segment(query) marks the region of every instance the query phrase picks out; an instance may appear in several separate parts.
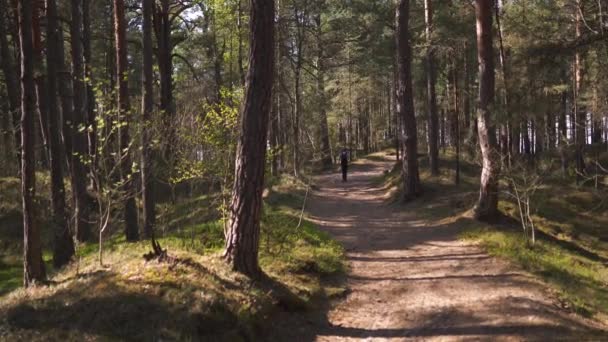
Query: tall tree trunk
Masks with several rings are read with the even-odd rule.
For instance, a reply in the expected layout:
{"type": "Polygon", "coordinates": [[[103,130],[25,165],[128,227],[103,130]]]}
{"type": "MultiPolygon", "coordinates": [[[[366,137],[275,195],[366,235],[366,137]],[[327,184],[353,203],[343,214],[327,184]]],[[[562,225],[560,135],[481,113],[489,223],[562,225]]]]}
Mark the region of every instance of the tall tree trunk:
{"type": "Polygon", "coordinates": [[[426,39],[428,45],[426,55],[427,98],[428,116],[428,146],[429,164],[432,176],[439,176],[439,151],[438,146],[439,140],[438,138],[439,134],[436,92],[436,71],[435,54],[432,40],[433,24],[433,15],[432,0],[424,0],[425,10],[425,19],[426,27],[425,31],[426,39]]]}
{"type": "Polygon", "coordinates": [[[532,153],[531,141],[530,136],[530,124],[529,120],[524,120],[522,123],[522,127],[523,141],[524,147],[523,145],[524,154],[529,157],[532,153]]]}
{"type": "MultiPolygon", "coordinates": [[[[584,79],[583,55],[578,50],[575,54],[574,67],[574,97],[573,102],[575,119],[574,123],[576,127],[575,129],[576,163],[576,180],[577,184],[580,182],[582,177],[585,173],[584,150],[586,139],[586,120],[587,112],[581,102],[581,91],[584,79]]],[[[577,0],[576,5],[575,26],[577,38],[581,37],[582,33],[583,18],[580,16],[583,10],[582,6],[583,6],[582,0],[577,0]]]]}
{"type": "Polygon", "coordinates": [[[500,137],[501,153],[503,158],[507,158],[507,162],[511,163],[511,153],[510,124],[509,98],[506,58],[503,40],[503,27],[501,23],[501,18],[502,0],[495,0],[495,12],[499,44],[499,59],[501,70],[502,81],[503,85],[502,90],[502,101],[503,109],[507,117],[502,118],[500,128],[500,137]]]}
{"type": "Polygon", "coordinates": [[[401,136],[404,154],[402,159],[403,197],[404,201],[410,200],[422,194],[422,188],[419,177],[417,145],[417,132],[414,108],[412,83],[411,72],[411,61],[412,57],[410,41],[409,26],[409,13],[410,11],[409,0],[399,0],[396,11],[396,36],[398,75],[398,111],[403,123],[401,130],[401,136]]]}
{"type": "Polygon", "coordinates": [[[71,123],[73,120],[73,106],[72,83],[71,72],[70,74],[69,68],[65,61],[63,30],[59,29],[57,32],[56,48],[58,65],[58,77],[57,82],[62,116],[61,117],[62,121],[60,123],[62,138],[67,161],[70,166],[68,170],[73,180],[71,161],[72,157],[72,144],[71,123]]]}
{"type": "Polygon", "coordinates": [[[456,185],[460,183],[460,115],[459,100],[460,102],[458,86],[458,74],[456,62],[455,58],[451,68],[451,76],[452,80],[451,85],[452,94],[450,97],[451,101],[450,106],[451,116],[450,114],[451,128],[452,144],[455,150],[455,176],[454,181],[456,185]]]}
{"type": "MultiPolygon", "coordinates": [[[[294,77],[295,86],[294,91],[294,96],[295,100],[293,114],[293,150],[292,148],[293,156],[293,168],[294,176],[297,177],[299,176],[300,163],[301,160],[299,144],[300,142],[300,130],[301,100],[301,75],[300,71],[301,67],[301,63],[297,61],[296,71],[294,77]]],[[[301,56],[297,58],[300,60],[301,56]]]]}
{"type": "Polygon", "coordinates": [[[477,111],[478,137],[482,155],[483,165],[481,179],[479,199],[474,209],[474,218],[479,219],[492,220],[498,216],[498,180],[500,172],[500,163],[497,157],[498,152],[494,125],[491,120],[490,110],[494,102],[495,86],[494,56],[492,39],[492,28],[493,0],[475,0],[475,7],[477,26],[477,43],[479,70],[479,106],[477,111]]]}
{"type": "Polygon", "coordinates": [[[130,125],[130,109],[128,82],[128,70],[125,15],[124,0],[114,0],[114,16],[116,63],[118,86],[118,96],[117,101],[120,126],[119,131],[119,145],[121,152],[126,154],[121,161],[121,168],[124,198],[124,209],[125,235],[127,241],[138,241],[139,235],[137,217],[137,210],[135,200],[135,192],[131,168],[129,127],[130,125]]]}
{"type": "Polygon", "coordinates": [[[260,278],[261,272],[258,261],[259,239],[266,152],[266,141],[269,112],[271,108],[272,91],[274,64],[274,0],[251,0],[250,26],[251,30],[249,67],[244,101],[241,111],[241,130],[236,154],[235,179],[233,194],[230,209],[231,215],[226,240],[224,256],[233,269],[252,278],[260,278]]]}
{"type": "Polygon", "coordinates": [[[237,29],[238,51],[238,57],[237,55],[238,61],[239,77],[241,84],[241,86],[245,86],[245,73],[243,63],[243,49],[242,18],[243,11],[242,6],[242,0],[238,0],[237,13],[237,29]]]}
{"type": "Polygon", "coordinates": [[[147,238],[154,239],[155,210],[154,193],[154,175],[150,136],[151,123],[154,102],[153,93],[153,64],[152,25],[152,18],[155,0],[143,0],[143,65],[142,124],[142,132],[141,181],[141,185],[143,208],[143,231],[147,238]]]}
{"type": "Polygon", "coordinates": [[[324,169],[330,169],[333,163],[332,161],[328,127],[327,110],[327,98],[325,92],[325,64],[323,53],[324,48],[322,36],[322,26],[321,15],[319,12],[315,18],[316,26],[317,60],[317,97],[319,108],[319,133],[321,145],[321,152],[322,162],[324,169]]]}
{"type": "Polygon", "coordinates": [[[43,150],[44,160],[47,166],[49,163],[49,157],[50,151],[49,147],[48,106],[48,92],[46,78],[43,72],[44,67],[41,25],[41,14],[43,3],[36,0],[33,4],[32,30],[33,38],[33,42],[34,78],[36,90],[36,98],[39,122],[41,135],[44,148],[43,150]]]}
{"type": "MultiPolygon", "coordinates": [[[[87,132],[88,144],[88,149],[89,155],[93,156],[96,152],[96,141],[95,108],[96,104],[95,95],[92,82],[92,64],[91,41],[91,31],[90,4],[91,0],[83,0],[82,3],[83,32],[82,30],[83,44],[84,70],[85,76],[87,80],[86,85],[86,121],[88,126],[93,128],[87,132]]],[[[95,165],[91,165],[91,167],[95,167],[95,165]]]]}
{"type": "Polygon", "coordinates": [[[32,0],[18,0],[19,35],[21,59],[21,180],[24,240],[24,287],[29,286],[46,279],[46,271],[42,257],[41,234],[34,221],[35,216],[33,199],[35,192],[35,175],[34,144],[35,140],[34,129],[35,94],[33,48],[32,33],[32,0]]]}
{"type": "Polygon", "coordinates": [[[172,121],[175,116],[175,105],[173,97],[173,65],[172,60],[173,46],[171,40],[171,32],[172,26],[170,18],[170,0],[160,0],[154,18],[154,22],[157,41],[157,58],[159,67],[160,83],[160,110],[163,116],[166,129],[166,139],[167,143],[164,152],[166,161],[170,163],[169,167],[173,167],[171,160],[173,159],[172,155],[173,151],[172,146],[175,141],[175,133],[172,121]]]}
{"type": "Polygon", "coordinates": [[[51,201],[53,212],[52,220],[54,236],[53,263],[56,268],[60,267],[68,263],[75,253],[73,240],[69,228],[65,204],[64,174],[63,169],[65,156],[60,134],[60,119],[58,102],[57,79],[58,68],[60,65],[58,49],[60,43],[58,29],[57,6],[55,0],[46,0],[47,14],[47,61],[48,103],[48,118],[50,159],[51,181],[51,201]]]}
{"type": "Polygon", "coordinates": [[[88,152],[86,136],[84,132],[83,126],[86,122],[85,94],[82,41],[82,9],[80,0],[71,0],[72,18],[70,29],[71,34],[71,38],[73,98],[73,111],[70,125],[71,145],[72,154],[71,157],[71,170],[73,195],[75,216],[75,229],[76,235],[79,241],[86,241],[90,239],[91,231],[88,221],[89,217],[88,198],[86,184],[86,168],[83,161],[88,152]]]}
{"type": "Polygon", "coordinates": [[[15,160],[20,160],[20,153],[19,153],[21,142],[20,130],[15,127],[19,121],[20,103],[20,96],[18,78],[17,73],[18,69],[14,62],[11,54],[9,48],[8,40],[6,35],[8,31],[8,27],[6,24],[6,18],[5,16],[8,12],[7,0],[0,0],[0,61],[2,70],[6,84],[6,88],[10,113],[10,123],[12,120],[12,126],[16,128],[10,130],[14,137],[14,150],[15,148],[17,159],[15,160]]]}
{"type": "Polygon", "coordinates": [[[2,137],[2,153],[0,156],[5,161],[0,170],[0,176],[13,175],[16,173],[12,170],[12,162],[14,159],[14,155],[15,147],[13,143],[12,135],[13,129],[10,114],[9,104],[3,99],[7,96],[5,92],[6,86],[0,84],[0,97],[4,97],[0,103],[0,134],[2,137]]]}

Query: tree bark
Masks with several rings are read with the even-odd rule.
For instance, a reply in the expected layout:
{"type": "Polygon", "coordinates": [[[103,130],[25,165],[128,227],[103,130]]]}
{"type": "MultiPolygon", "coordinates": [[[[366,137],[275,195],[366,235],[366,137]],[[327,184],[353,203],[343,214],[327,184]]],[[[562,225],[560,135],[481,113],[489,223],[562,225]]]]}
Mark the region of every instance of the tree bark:
{"type": "Polygon", "coordinates": [[[44,67],[41,25],[41,8],[43,3],[37,1],[33,3],[32,31],[33,37],[33,43],[34,77],[36,92],[36,99],[40,129],[43,145],[43,151],[45,166],[50,164],[49,159],[50,150],[49,148],[48,105],[48,92],[46,78],[43,72],[44,67]]]}
{"type": "Polygon", "coordinates": [[[474,215],[475,219],[492,220],[498,217],[498,180],[500,172],[500,165],[497,155],[498,155],[495,128],[492,122],[490,110],[494,102],[495,86],[494,56],[492,39],[492,18],[493,0],[475,0],[475,7],[477,26],[477,40],[479,71],[479,106],[477,111],[478,137],[481,150],[483,163],[479,198],[474,208],[474,215]]]}
{"type": "Polygon", "coordinates": [[[86,124],[85,91],[82,42],[82,9],[80,0],[71,0],[72,18],[70,29],[72,49],[71,48],[72,66],[73,100],[73,109],[70,126],[71,144],[71,165],[72,183],[75,217],[75,230],[77,238],[81,242],[90,240],[91,235],[91,230],[88,222],[89,218],[89,210],[87,200],[86,175],[86,168],[84,160],[88,152],[85,132],[82,128],[86,124]]]}
{"type": "Polygon", "coordinates": [[[141,185],[143,208],[143,231],[147,238],[154,238],[155,211],[154,192],[154,174],[150,143],[150,130],[153,108],[153,62],[152,57],[153,53],[152,38],[152,16],[154,8],[154,0],[143,0],[143,78],[142,111],[143,115],[142,120],[142,144],[141,177],[142,185],[141,185]]]}
{"type": "Polygon", "coordinates": [[[19,39],[20,43],[21,63],[21,174],[22,206],[24,241],[24,286],[28,287],[46,279],[46,271],[42,256],[41,238],[39,227],[34,223],[35,211],[33,200],[35,192],[35,163],[34,146],[35,140],[34,129],[35,93],[32,30],[32,0],[18,0],[19,39]]]}
{"type": "Polygon", "coordinates": [[[439,175],[439,151],[438,147],[439,141],[439,127],[437,109],[436,86],[436,69],[435,54],[432,41],[433,27],[433,15],[432,0],[424,0],[425,10],[425,21],[426,27],[425,32],[426,40],[428,45],[426,55],[427,98],[428,116],[428,147],[429,163],[431,175],[435,176],[439,175]]]}
{"type": "Polygon", "coordinates": [[[411,72],[411,61],[412,57],[410,41],[409,26],[409,13],[410,11],[409,0],[399,0],[396,11],[396,33],[398,84],[397,98],[398,104],[397,109],[402,120],[401,135],[401,139],[403,147],[402,169],[403,187],[402,200],[407,201],[416,198],[422,194],[422,188],[420,183],[419,174],[417,148],[417,132],[414,108],[412,83],[411,72]]]}
{"type": "Polygon", "coordinates": [[[16,153],[17,160],[20,160],[20,149],[21,141],[20,130],[15,127],[19,121],[20,101],[20,95],[17,71],[18,69],[14,62],[9,49],[9,46],[6,34],[8,31],[5,14],[8,14],[8,7],[5,0],[0,0],[0,62],[6,84],[6,88],[10,113],[10,121],[15,129],[11,129],[14,141],[14,149],[16,153]]]}
{"type": "Polygon", "coordinates": [[[131,242],[139,240],[139,235],[137,217],[137,210],[135,200],[135,195],[130,154],[130,137],[129,133],[130,117],[130,106],[128,84],[128,71],[125,16],[124,0],[114,0],[114,14],[115,44],[118,93],[117,103],[120,126],[119,131],[119,145],[121,152],[126,154],[122,159],[121,163],[124,203],[125,236],[127,241],[131,242]]]}
{"type": "Polygon", "coordinates": [[[57,75],[58,67],[61,63],[58,58],[59,35],[58,30],[57,6],[55,0],[46,0],[47,14],[47,73],[48,95],[48,117],[51,182],[51,201],[53,212],[52,217],[54,237],[53,256],[53,263],[56,268],[61,267],[69,262],[75,253],[74,244],[69,228],[65,204],[64,174],[63,169],[65,156],[60,134],[58,97],[57,84],[58,80],[57,75]]]}
{"type": "MultiPolygon", "coordinates": [[[[86,87],[86,123],[93,128],[87,132],[88,143],[88,149],[89,155],[93,156],[96,152],[96,137],[95,112],[96,101],[92,81],[92,66],[91,43],[91,31],[90,8],[90,4],[91,0],[83,0],[82,5],[83,15],[82,13],[83,25],[83,46],[84,68],[85,77],[87,78],[86,87]]],[[[95,167],[95,165],[91,165],[91,167],[95,167]]]]}
{"type": "MultiPolygon", "coordinates": [[[[576,161],[576,180],[577,184],[581,181],[582,177],[585,173],[584,150],[586,142],[586,120],[587,112],[582,103],[581,102],[581,91],[584,79],[583,57],[581,52],[577,50],[575,54],[574,67],[574,101],[573,99],[574,109],[575,139],[576,153],[575,157],[576,161]]],[[[576,33],[576,37],[579,38],[582,34],[583,19],[581,15],[583,5],[581,0],[577,0],[576,5],[575,25],[576,33]]]]}
{"type": "Polygon", "coordinates": [[[250,25],[251,32],[249,68],[244,102],[241,111],[241,132],[238,144],[235,171],[235,182],[230,209],[231,215],[226,240],[224,256],[233,269],[252,278],[258,278],[262,275],[258,260],[259,239],[266,152],[266,139],[269,113],[271,105],[274,64],[274,1],[270,0],[251,0],[250,25]]]}
{"type": "MultiPolygon", "coordinates": [[[[172,121],[175,116],[175,105],[173,95],[173,65],[172,60],[173,46],[171,40],[171,33],[172,25],[170,17],[170,0],[160,0],[154,15],[154,21],[157,44],[157,59],[159,67],[160,83],[160,112],[162,113],[166,129],[166,146],[164,150],[165,159],[171,163],[173,150],[172,146],[175,141],[175,133],[172,121]]],[[[173,168],[173,165],[168,166],[173,168]]]]}

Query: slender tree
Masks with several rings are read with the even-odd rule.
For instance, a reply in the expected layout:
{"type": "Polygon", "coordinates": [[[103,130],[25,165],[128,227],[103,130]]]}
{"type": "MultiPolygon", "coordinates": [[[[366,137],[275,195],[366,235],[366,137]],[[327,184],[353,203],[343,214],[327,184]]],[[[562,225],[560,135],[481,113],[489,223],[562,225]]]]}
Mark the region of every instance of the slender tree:
{"type": "Polygon", "coordinates": [[[479,71],[479,103],[477,111],[478,133],[479,144],[481,149],[483,163],[479,198],[474,208],[474,216],[478,219],[488,220],[495,219],[498,214],[498,180],[500,172],[500,165],[497,148],[496,131],[491,119],[491,107],[494,102],[495,88],[495,78],[492,27],[493,8],[494,0],[475,0],[475,6],[477,29],[477,44],[479,71]]]}
{"type": "Polygon", "coordinates": [[[273,0],[251,0],[250,13],[250,48],[249,69],[247,75],[245,98],[241,111],[241,129],[237,150],[234,187],[230,210],[231,215],[226,240],[224,256],[233,269],[255,279],[261,275],[258,259],[260,224],[266,155],[267,133],[269,114],[271,106],[274,65],[274,19],[275,9],[273,0]]]}
{"type": "Polygon", "coordinates": [[[146,237],[153,238],[153,232],[155,220],[154,185],[153,169],[152,165],[150,141],[150,132],[151,119],[153,108],[153,63],[152,56],[153,52],[152,39],[152,18],[154,7],[154,0],[143,0],[143,80],[142,109],[143,116],[142,137],[142,152],[141,169],[143,213],[143,228],[146,237]]]}
{"type": "Polygon", "coordinates": [[[439,161],[438,138],[439,129],[437,109],[436,88],[436,77],[435,54],[432,41],[433,29],[433,13],[432,0],[424,0],[425,10],[425,21],[426,25],[425,32],[427,44],[428,44],[426,58],[427,95],[428,119],[428,145],[429,163],[431,174],[435,176],[439,174],[439,161]]]}
{"type": "Polygon", "coordinates": [[[34,79],[36,90],[35,94],[36,94],[37,109],[42,142],[44,147],[43,151],[45,166],[49,164],[49,155],[50,151],[49,146],[48,109],[48,93],[46,75],[42,70],[44,69],[42,35],[41,14],[43,6],[43,2],[34,2],[33,5],[32,30],[33,38],[33,57],[35,68],[34,79]]]}
{"type": "MultiPolygon", "coordinates": [[[[6,15],[10,12],[6,0],[0,0],[0,62],[6,85],[6,92],[8,96],[8,101],[10,113],[11,113],[9,123],[11,120],[14,127],[19,122],[20,100],[19,85],[17,72],[18,72],[11,53],[9,50],[9,43],[7,38],[7,34],[9,30],[6,24],[6,15]]],[[[17,129],[13,132],[17,159],[19,160],[19,147],[21,143],[20,131],[17,129]]]]}
{"type": "Polygon", "coordinates": [[[53,212],[52,218],[54,235],[53,262],[55,267],[60,267],[68,263],[74,254],[74,243],[69,228],[65,206],[64,174],[63,170],[64,160],[64,153],[61,139],[59,122],[60,118],[58,103],[57,78],[58,66],[60,65],[58,49],[60,43],[58,32],[57,8],[55,0],[46,0],[47,30],[47,52],[46,56],[48,95],[48,118],[51,182],[51,200],[53,212]]]}
{"type": "Polygon", "coordinates": [[[114,18],[115,40],[116,64],[118,90],[117,107],[120,125],[119,132],[119,145],[121,156],[120,160],[122,175],[123,191],[125,198],[124,209],[125,233],[127,241],[137,241],[139,238],[139,233],[137,219],[137,209],[135,201],[135,195],[129,147],[130,143],[129,128],[129,114],[130,110],[128,80],[128,67],[126,37],[125,11],[124,0],[114,0],[114,18]]]}
{"type": "Polygon", "coordinates": [[[322,31],[321,11],[323,7],[319,3],[319,12],[315,18],[316,29],[317,57],[317,85],[317,94],[319,117],[319,135],[321,142],[321,154],[323,167],[326,169],[330,169],[333,163],[331,156],[331,152],[329,136],[327,113],[327,108],[328,103],[325,91],[325,64],[323,52],[324,51],[322,31]]]}
{"type": "Polygon", "coordinates": [[[89,220],[89,212],[87,200],[86,174],[85,159],[88,154],[87,143],[84,126],[86,122],[85,91],[85,85],[83,61],[82,28],[82,1],[78,0],[71,0],[72,19],[70,26],[71,43],[72,73],[73,94],[72,98],[73,106],[73,110],[71,118],[67,117],[64,112],[64,119],[72,119],[68,123],[71,140],[71,154],[70,158],[71,176],[73,193],[74,211],[75,220],[74,225],[77,238],[80,241],[86,241],[90,239],[91,235],[89,220]]]}
{"type": "Polygon", "coordinates": [[[35,213],[33,199],[35,192],[35,162],[34,147],[35,143],[34,122],[36,103],[34,76],[34,69],[32,31],[32,0],[18,0],[18,11],[19,33],[21,65],[21,176],[24,241],[24,286],[28,287],[46,279],[46,271],[42,256],[41,239],[39,227],[34,222],[35,213]]]}
{"type": "Polygon", "coordinates": [[[402,121],[400,132],[403,149],[402,167],[403,187],[403,200],[410,200],[423,194],[419,176],[417,145],[417,131],[415,114],[414,110],[413,93],[411,73],[411,63],[412,57],[409,28],[409,0],[399,0],[396,10],[396,35],[397,57],[397,70],[398,74],[397,79],[397,110],[402,121]]]}
{"type": "MultiPolygon", "coordinates": [[[[584,57],[581,51],[577,50],[574,57],[573,88],[573,99],[574,131],[575,143],[576,151],[575,155],[576,167],[576,180],[578,184],[585,173],[584,150],[586,142],[586,122],[587,112],[582,102],[581,95],[585,75],[584,64],[584,57]]],[[[582,35],[583,21],[582,14],[584,9],[582,0],[576,0],[575,13],[575,30],[576,38],[579,39],[582,35]]]]}

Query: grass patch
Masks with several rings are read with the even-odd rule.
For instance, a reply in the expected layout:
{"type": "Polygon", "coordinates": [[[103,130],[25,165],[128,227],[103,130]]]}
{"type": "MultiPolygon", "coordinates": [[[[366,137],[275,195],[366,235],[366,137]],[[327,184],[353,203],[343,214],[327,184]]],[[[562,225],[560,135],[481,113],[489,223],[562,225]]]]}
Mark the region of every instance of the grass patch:
{"type": "MultiPolygon", "coordinates": [[[[516,204],[501,194],[499,208],[509,218],[496,225],[477,222],[462,215],[473,207],[478,195],[480,168],[477,163],[466,158],[461,159],[460,185],[454,183],[455,167],[455,157],[452,151],[447,150],[441,155],[439,176],[430,176],[426,155],[420,158],[420,173],[425,195],[408,205],[409,210],[415,209],[422,218],[453,225],[462,232],[460,238],[480,244],[492,255],[506,259],[536,275],[551,287],[564,307],[586,316],[597,316],[604,321],[608,314],[608,236],[605,229],[608,225],[608,203],[605,188],[595,189],[588,186],[579,187],[562,179],[560,175],[547,177],[534,202],[534,218],[537,231],[537,243],[533,248],[528,245],[518,224],[519,217],[516,204]]],[[[401,181],[398,168],[389,174],[380,177],[376,183],[400,188],[401,181]]],[[[505,183],[500,188],[505,189],[505,183]]]]}
{"type": "MultiPolygon", "coordinates": [[[[211,214],[212,197],[199,197],[165,208],[163,222],[173,222],[159,230],[159,241],[178,261],[171,263],[145,262],[142,255],[150,250],[148,241],[127,244],[119,231],[104,240],[104,268],[98,265],[96,243],[80,244],[75,262],[57,273],[50,268],[50,284],[32,289],[19,289],[22,277],[21,260],[18,255],[0,258],[0,308],[0,339],[15,340],[181,340],[245,341],[263,336],[273,316],[281,312],[300,310],[319,306],[334,294],[343,292],[340,283],[345,266],[343,248],[328,235],[306,220],[298,227],[299,216],[306,185],[298,180],[289,178],[276,182],[268,193],[262,221],[260,263],[268,278],[255,283],[228,269],[219,255],[224,243],[224,224],[211,214]],[[191,214],[201,208],[205,208],[205,214],[191,214]]],[[[45,260],[50,258],[49,252],[45,251],[45,260]]]]}
{"type": "Polygon", "coordinates": [[[608,313],[608,270],[605,265],[600,262],[591,260],[583,256],[549,241],[540,240],[534,247],[529,247],[520,232],[499,230],[492,227],[472,228],[461,235],[463,239],[477,242],[484,246],[492,255],[503,257],[519,265],[528,271],[537,275],[557,289],[561,299],[577,313],[589,316],[596,312],[608,313]]]}

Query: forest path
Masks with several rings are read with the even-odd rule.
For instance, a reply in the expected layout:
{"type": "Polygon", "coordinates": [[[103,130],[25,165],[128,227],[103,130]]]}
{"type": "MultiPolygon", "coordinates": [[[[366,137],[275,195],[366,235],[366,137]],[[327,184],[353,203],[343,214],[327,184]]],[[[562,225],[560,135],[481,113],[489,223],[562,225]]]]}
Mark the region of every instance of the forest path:
{"type": "Polygon", "coordinates": [[[458,221],[443,224],[416,214],[416,203],[405,206],[386,203],[386,190],[374,184],[373,179],[392,167],[393,161],[372,158],[353,166],[347,183],[342,183],[339,173],[326,174],[316,177],[317,188],[309,202],[309,217],[324,230],[330,232],[346,249],[350,270],[346,280],[349,291],[345,298],[329,308],[328,312],[320,313],[289,323],[287,329],[277,328],[273,340],[297,341],[456,340],[565,340],[592,338],[598,340],[598,326],[592,322],[560,309],[545,287],[530,275],[501,260],[487,255],[482,249],[459,240],[458,221]]]}

